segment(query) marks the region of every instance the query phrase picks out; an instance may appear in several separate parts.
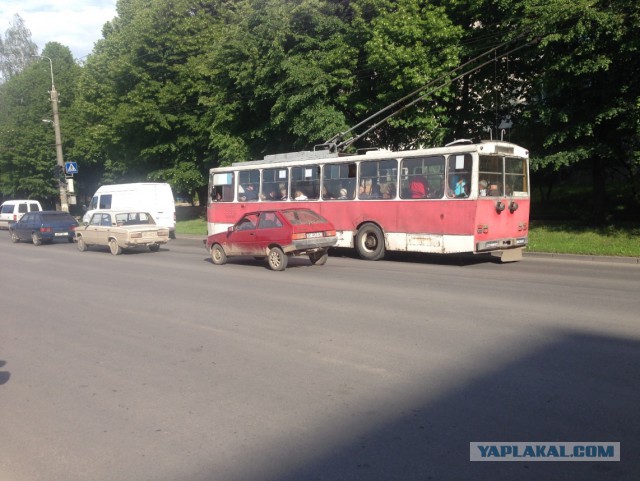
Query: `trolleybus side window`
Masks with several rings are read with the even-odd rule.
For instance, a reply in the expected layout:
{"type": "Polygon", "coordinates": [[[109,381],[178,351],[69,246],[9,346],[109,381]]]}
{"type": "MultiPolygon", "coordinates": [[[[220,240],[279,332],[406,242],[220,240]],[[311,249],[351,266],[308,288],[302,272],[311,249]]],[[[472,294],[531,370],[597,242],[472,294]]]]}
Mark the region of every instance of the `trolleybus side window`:
{"type": "Polygon", "coordinates": [[[447,197],[461,198],[468,197],[471,192],[471,184],[472,158],[471,154],[453,154],[448,157],[447,190],[447,197]]]}
{"type": "Polygon", "coordinates": [[[259,200],[260,173],[258,169],[255,170],[241,171],[237,174],[239,179],[238,186],[238,200],[244,202],[251,202],[259,200]]]}
{"type": "Polygon", "coordinates": [[[317,165],[307,165],[309,166],[293,167],[291,169],[291,195],[294,200],[316,200],[319,198],[320,188],[320,167],[317,165]]]}
{"type": "Polygon", "coordinates": [[[261,199],[267,201],[287,200],[288,196],[288,172],[287,168],[278,168],[274,169],[267,169],[263,170],[262,174],[261,199]]]}
{"type": "Polygon", "coordinates": [[[427,157],[402,159],[401,198],[441,198],[444,196],[445,168],[445,160],[443,156],[427,157]]]}
{"type": "MultiPolygon", "coordinates": [[[[382,199],[385,192],[395,192],[396,188],[398,163],[396,159],[386,159],[382,160],[360,162],[359,199],[382,199]]],[[[394,193],[390,198],[396,197],[394,193]]]]}
{"type": "Polygon", "coordinates": [[[323,167],[323,199],[336,200],[349,200],[354,198],[355,192],[357,165],[354,163],[344,163],[340,164],[328,164],[323,167]]]}
{"type": "Polygon", "coordinates": [[[212,202],[232,202],[234,199],[234,192],[233,188],[234,180],[234,172],[228,172],[226,173],[217,173],[212,175],[210,182],[212,188],[210,193],[212,202]]]}

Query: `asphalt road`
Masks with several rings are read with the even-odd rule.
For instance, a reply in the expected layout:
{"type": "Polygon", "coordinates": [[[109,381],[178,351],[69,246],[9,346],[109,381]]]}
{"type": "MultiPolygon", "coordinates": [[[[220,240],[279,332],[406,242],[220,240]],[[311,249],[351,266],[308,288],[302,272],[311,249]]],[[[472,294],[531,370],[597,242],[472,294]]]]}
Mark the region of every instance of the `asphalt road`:
{"type": "Polygon", "coordinates": [[[233,260],[225,266],[213,266],[200,242],[178,239],[156,253],[127,253],[116,257],[101,249],[82,253],[68,243],[49,245],[12,244],[0,234],[0,481],[282,481],[343,480],[386,481],[467,480],[631,480],[640,478],[640,265],[534,258],[507,265],[484,259],[395,256],[391,261],[367,262],[333,255],[325,266],[313,268],[305,258],[294,259],[285,272],[273,272],[254,259],[233,260]],[[479,441],[620,441],[621,462],[469,462],[469,443],[479,441]]]}

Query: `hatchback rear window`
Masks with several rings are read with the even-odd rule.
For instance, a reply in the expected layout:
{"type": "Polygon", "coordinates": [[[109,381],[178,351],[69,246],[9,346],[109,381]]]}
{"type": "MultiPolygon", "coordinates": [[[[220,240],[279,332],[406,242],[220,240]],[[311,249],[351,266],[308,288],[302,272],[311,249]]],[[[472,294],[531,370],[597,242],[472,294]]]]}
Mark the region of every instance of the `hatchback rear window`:
{"type": "Polygon", "coordinates": [[[318,214],[310,210],[290,210],[288,211],[284,211],[282,212],[284,216],[292,225],[307,224],[316,224],[327,223],[328,221],[318,214]]]}
{"type": "Polygon", "coordinates": [[[73,219],[69,214],[63,213],[50,213],[46,214],[42,214],[42,218],[43,222],[56,222],[66,220],[73,220],[73,219]]]}

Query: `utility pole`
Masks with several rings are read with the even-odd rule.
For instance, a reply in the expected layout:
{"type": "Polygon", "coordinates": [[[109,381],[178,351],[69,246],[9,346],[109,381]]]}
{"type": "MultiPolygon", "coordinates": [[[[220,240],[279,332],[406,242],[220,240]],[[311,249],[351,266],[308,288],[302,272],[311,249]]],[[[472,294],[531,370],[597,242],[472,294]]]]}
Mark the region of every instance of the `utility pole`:
{"type": "MultiPolygon", "coordinates": [[[[53,119],[53,124],[55,135],[56,156],[58,169],[56,169],[57,172],[64,173],[64,162],[62,149],[62,145],[58,107],[58,94],[55,88],[52,64],[52,60],[48,57],[44,56],[33,56],[35,57],[49,60],[52,84],[51,86],[50,97],[52,105],[53,119]]],[[[67,189],[66,180],[62,175],[58,178],[61,207],[61,211],[69,212],[69,207],[67,197],[67,189]]]]}

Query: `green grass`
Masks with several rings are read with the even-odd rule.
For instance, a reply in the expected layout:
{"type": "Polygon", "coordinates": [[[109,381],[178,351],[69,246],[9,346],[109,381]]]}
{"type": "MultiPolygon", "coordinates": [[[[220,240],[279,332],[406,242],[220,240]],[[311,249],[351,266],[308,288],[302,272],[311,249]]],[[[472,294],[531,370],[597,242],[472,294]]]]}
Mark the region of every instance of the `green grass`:
{"type": "MultiPolygon", "coordinates": [[[[590,255],[640,257],[640,225],[636,224],[602,227],[596,228],[574,224],[567,222],[546,222],[532,221],[530,227],[528,252],[539,252],[590,255]]],[[[178,221],[176,225],[177,234],[206,236],[207,232],[206,221],[201,217],[194,219],[178,221]]]]}
{"type": "Polygon", "coordinates": [[[178,221],[176,223],[176,234],[179,235],[181,234],[186,235],[198,235],[207,236],[207,226],[206,221],[202,218],[193,219],[178,221]]]}
{"type": "Polygon", "coordinates": [[[530,227],[528,252],[541,252],[609,256],[621,256],[640,257],[640,228],[639,224],[599,227],[592,227],[573,224],[569,222],[549,222],[545,223],[532,221],[530,227]]]}

